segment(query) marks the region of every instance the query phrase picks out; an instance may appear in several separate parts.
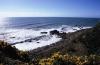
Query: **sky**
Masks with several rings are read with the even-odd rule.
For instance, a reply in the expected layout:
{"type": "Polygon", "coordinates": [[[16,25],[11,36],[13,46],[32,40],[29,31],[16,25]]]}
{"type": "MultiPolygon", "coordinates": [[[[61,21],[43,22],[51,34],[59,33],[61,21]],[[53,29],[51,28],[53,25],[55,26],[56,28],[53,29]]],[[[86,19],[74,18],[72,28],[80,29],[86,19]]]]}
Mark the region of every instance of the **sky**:
{"type": "Polygon", "coordinates": [[[100,0],[0,0],[0,17],[94,17],[98,18],[99,17],[100,19],[100,0]]]}

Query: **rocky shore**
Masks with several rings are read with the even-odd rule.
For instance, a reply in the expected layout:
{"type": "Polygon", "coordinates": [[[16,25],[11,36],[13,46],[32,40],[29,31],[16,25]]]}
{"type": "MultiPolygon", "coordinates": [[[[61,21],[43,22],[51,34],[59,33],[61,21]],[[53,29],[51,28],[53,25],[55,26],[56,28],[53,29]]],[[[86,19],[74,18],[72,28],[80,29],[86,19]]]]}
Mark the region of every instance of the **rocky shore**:
{"type": "MultiPolygon", "coordinates": [[[[52,65],[57,65],[58,62],[61,65],[66,65],[66,63],[69,63],[69,65],[100,65],[99,62],[100,64],[100,57],[99,59],[100,55],[100,24],[98,24],[92,28],[87,29],[83,29],[75,32],[70,33],[60,32],[58,30],[54,30],[50,31],[51,36],[52,35],[56,35],[61,38],[62,38],[62,40],[58,42],[54,43],[53,44],[38,48],[33,50],[27,51],[26,52],[20,51],[14,47],[8,44],[3,41],[0,41],[0,64],[5,65],[33,65],[31,64],[36,65],[43,65],[40,63],[43,63],[47,62],[47,60],[48,59],[45,59],[45,62],[44,62],[43,58],[47,58],[49,59],[48,62],[49,61],[54,64],[52,65]],[[51,55],[58,52],[62,53],[60,55],[59,53],[53,56],[51,55]],[[69,60],[70,58],[70,63],[69,61],[64,59],[65,57],[66,56],[69,60]],[[84,60],[84,63],[80,61],[82,60],[80,59],[84,60]],[[86,60],[88,59],[88,60],[86,63],[85,60],[86,60]],[[74,59],[78,59],[79,60],[74,60],[74,59]],[[50,61],[52,60],[53,62],[50,61]],[[66,55],[67,53],[67,57],[66,55]],[[49,58],[47,57],[51,57],[49,58]],[[56,58],[57,56],[57,60],[56,58]],[[53,61],[52,59],[53,57],[53,61]],[[59,59],[60,57],[60,61],[59,59]],[[62,60],[63,59],[65,60],[62,60]],[[82,63],[84,64],[81,64],[82,63]]],[[[24,41],[24,42],[26,41],[31,42],[31,40],[29,39],[24,41]]],[[[46,32],[42,32],[42,34],[46,34],[46,32]]],[[[35,39],[37,39],[37,40],[41,37],[35,39]]],[[[49,65],[48,63],[47,65],[49,65]]]]}
{"type": "Polygon", "coordinates": [[[31,51],[32,54],[40,55],[41,57],[45,56],[44,57],[48,56],[47,57],[51,55],[52,53],[60,51],[61,52],[65,54],[65,53],[69,53],[79,55],[83,55],[96,54],[100,54],[99,50],[100,52],[100,43],[99,45],[100,41],[100,37],[99,32],[100,34],[100,28],[99,24],[95,26],[95,27],[87,29],[83,29],[72,33],[58,33],[60,32],[56,30],[52,31],[51,30],[51,34],[55,34],[62,38],[62,40],[56,43],[43,47],[36,49],[31,51]]]}

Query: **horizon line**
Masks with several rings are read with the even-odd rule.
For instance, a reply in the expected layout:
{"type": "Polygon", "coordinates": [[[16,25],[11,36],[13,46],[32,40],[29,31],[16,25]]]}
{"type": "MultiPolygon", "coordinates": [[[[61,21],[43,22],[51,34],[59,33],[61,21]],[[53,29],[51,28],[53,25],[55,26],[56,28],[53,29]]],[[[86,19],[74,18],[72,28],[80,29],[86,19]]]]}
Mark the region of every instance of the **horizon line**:
{"type": "Polygon", "coordinates": [[[100,17],[82,17],[74,16],[76,17],[67,16],[8,16],[6,17],[0,17],[3,18],[10,18],[11,17],[11,18],[15,17],[13,18],[18,17],[42,17],[40,18],[44,17],[47,18],[45,17],[57,18],[55,17],[60,18],[58,17],[67,18],[100,18],[100,17]]]}

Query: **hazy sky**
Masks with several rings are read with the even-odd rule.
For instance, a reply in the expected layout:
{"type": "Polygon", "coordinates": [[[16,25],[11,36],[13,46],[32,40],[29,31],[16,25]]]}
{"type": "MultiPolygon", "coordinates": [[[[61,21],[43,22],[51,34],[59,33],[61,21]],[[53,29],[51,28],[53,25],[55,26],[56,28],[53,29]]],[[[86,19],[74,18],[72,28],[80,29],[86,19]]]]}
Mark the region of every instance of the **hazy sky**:
{"type": "Polygon", "coordinates": [[[13,16],[18,17],[18,16],[23,17],[23,16],[25,17],[29,16],[31,17],[33,16],[36,17],[34,16],[39,17],[47,17],[45,16],[50,17],[48,16],[53,17],[100,17],[100,0],[0,0],[0,17],[6,17],[11,16],[9,17],[13,16]]]}

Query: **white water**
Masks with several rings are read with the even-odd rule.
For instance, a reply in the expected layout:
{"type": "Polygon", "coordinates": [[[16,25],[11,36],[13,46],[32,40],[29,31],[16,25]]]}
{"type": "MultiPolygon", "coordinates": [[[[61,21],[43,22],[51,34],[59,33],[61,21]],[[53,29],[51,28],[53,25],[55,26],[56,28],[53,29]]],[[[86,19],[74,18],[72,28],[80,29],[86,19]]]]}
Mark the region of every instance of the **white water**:
{"type": "MultiPolygon", "coordinates": [[[[70,32],[74,32],[78,30],[80,30],[80,28],[76,27],[66,26],[68,25],[64,25],[62,26],[57,28],[45,29],[38,30],[28,29],[5,29],[7,30],[3,29],[1,30],[0,33],[0,38],[1,40],[5,40],[7,42],[11,44],[14,43],[19,42],[24,40],[33,38],[41,36],[43,36],[42,38],[41,38],[37,40],[32,40],[32,42],[26,42],[15,44],[14,46],[20,50],[26,51],[29,50],[36,49],[36,48],[44,46],[49,45],[53,43],[57,42],[61,40],[61,38],[59,38],[55,35],[53,35],[51,36],[49,32],[51,31],[53,30],[57,30],[61,32],[66,32],[66,33],[70,32]],[[48,32],[47,34],[42,34],[40,33],[43,32],[48,32]],[[44,36],[42,35],[46,35],[44,36]]],[[[89,27],[83,27],[82,29],[91,28],[89,27]]]]}

